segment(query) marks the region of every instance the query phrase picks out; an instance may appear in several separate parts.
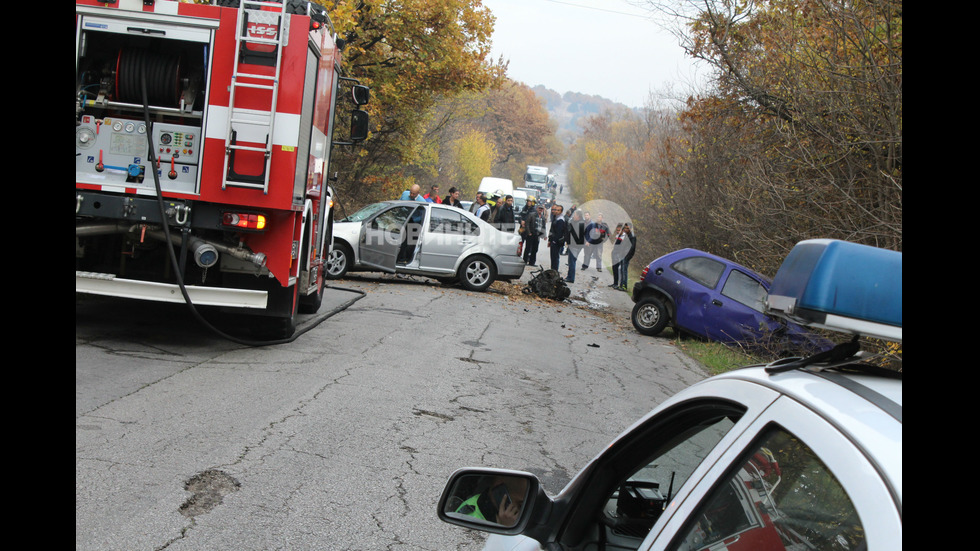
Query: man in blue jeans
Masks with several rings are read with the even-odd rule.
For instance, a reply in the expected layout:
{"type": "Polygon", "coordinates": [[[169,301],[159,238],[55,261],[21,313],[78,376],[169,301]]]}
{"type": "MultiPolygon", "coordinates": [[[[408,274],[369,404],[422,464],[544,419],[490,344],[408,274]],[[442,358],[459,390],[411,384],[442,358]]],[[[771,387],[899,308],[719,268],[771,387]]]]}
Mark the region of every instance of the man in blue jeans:
{"type": "Polygon", "coordinates": [[[613,236],[613,244],[611,254],[613,282],[609,287],[616,289],[620,287],[619,281],[620,275],[620,267],[626,251],[624,250],[629,244],[629,240],[624,246],[623,241],[623,224],[619,223],[616,227],[613,236]]]}
{"type": "Polygon", "coordinates": [[[623,245],[625,249],[622,261],[620,261],[619,290],[627,291],[628,268],[630,260],[634,255],[636,247],[636,239],[632,232],[631,226],[628,223],[623,225],[622,235],[623,245]]]}

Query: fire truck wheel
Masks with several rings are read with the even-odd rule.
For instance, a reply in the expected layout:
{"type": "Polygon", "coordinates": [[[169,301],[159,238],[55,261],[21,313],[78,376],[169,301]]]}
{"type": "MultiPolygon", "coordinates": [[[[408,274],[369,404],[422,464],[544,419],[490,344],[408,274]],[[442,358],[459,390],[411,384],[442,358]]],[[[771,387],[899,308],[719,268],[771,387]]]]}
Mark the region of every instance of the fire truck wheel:
{"type": "Polygon", "coordinates": [[[326,277],[329,279],[340,279],[346,274],[352,262],[353,256],[349,247],[342,243],[336,243],[332,249],[326,261],[326,277]]]}
{"type": "Polygon", "coordinates": [[[296,329],[296,316],[300,297],[295,296],[296,290],[295,285],[288,287],[280,287],[275,280],[267,282],[269,293],[266,313],[253,316],[252,332],[260,340],[275,340],[286,339],[292,336],[296,329]]]}
{"type": "Polygon", "coordinates": [[[298,310],[300,313],[307,314],[316,314],[322,303],[324,289],[321,288],[319,291],[312,294],[300,297],[299,301],[298,310]]]}
{"type": "Polygon", "coordinates": [[[275,340],[288,339],[295,333],[296,327],[294,318],[269,317],[256,329],[257,336],[262,340],[275,340]]]}

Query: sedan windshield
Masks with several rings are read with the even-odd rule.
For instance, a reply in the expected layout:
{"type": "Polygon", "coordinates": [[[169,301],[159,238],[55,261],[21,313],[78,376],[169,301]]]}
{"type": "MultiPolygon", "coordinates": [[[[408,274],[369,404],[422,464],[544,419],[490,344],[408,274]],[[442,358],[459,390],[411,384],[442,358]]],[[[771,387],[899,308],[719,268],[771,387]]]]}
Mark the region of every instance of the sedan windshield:
{"type": "Polygon", "coordinates": [[[383,208],[387,207],[389,203],[376,203],[364,207],[353,214],[340,220],[342,222],[359,222],[369,217],[383,208]]]}

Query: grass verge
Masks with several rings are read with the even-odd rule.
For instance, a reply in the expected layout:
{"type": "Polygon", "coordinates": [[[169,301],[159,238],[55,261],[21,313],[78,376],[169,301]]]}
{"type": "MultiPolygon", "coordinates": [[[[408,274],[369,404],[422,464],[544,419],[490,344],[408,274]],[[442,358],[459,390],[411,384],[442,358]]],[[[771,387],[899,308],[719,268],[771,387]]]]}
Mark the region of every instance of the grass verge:
{"type": "Polygon", "coordinates": [[[749,365],[758,364],[766,361],[740,349],[715,342],[700,341],[693,339],[678,339],[674,342],[684,353],[701,364],[713,375],[719,374],[749,365]]]}

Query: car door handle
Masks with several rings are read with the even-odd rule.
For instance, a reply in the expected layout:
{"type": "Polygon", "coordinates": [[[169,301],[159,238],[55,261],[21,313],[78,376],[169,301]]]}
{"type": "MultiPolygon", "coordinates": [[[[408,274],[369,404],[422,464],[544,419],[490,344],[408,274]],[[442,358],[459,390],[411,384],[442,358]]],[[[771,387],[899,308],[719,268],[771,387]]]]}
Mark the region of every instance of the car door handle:
{"type": "Polygon", "coordinates": [[[712,304],[719,307],[723,305],[722,302],[717,299],[712,299],[712,304]]]}

